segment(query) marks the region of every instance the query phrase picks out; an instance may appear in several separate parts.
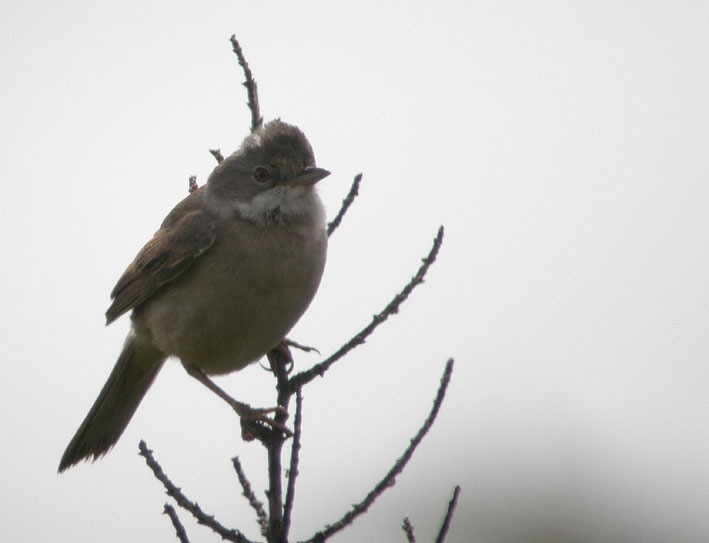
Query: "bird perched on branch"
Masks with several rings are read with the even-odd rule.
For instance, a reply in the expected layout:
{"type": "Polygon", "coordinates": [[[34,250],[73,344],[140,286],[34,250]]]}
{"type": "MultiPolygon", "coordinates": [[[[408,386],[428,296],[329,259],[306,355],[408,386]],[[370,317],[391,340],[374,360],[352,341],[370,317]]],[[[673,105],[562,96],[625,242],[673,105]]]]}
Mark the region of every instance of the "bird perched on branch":
{"type": "Polygon", "coordinates": [[[265,415],[269,410],[254,409],[229,397],[207,377],[240,370],[278,345],[308,307],[319,285],[326,258],[327,240],[324,208],[313,186],[330,172],[316,166],[313,151],[304,134],[298,128],[276,119],[250,134],[235,153],[223,160],[213,171],[205,185],[192,192],[169,213],[158,230],[119,279],[111,294],[113,302],[106,313],[107,325],[130,310],[132,327],[110,376],[66,450],[59,465],[60,472],[84,459],[95,459],[105,454],[118,440],[168,356],[178,357],[187,371],[231,404],[241,417],[280,427],[265,415]]]}

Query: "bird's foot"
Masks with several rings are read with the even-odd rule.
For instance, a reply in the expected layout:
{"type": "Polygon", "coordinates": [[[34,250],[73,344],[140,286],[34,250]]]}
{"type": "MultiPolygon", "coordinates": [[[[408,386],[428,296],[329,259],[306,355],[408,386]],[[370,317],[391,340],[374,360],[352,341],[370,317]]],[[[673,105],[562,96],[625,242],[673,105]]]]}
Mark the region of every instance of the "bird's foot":
{"type": "Polygon", "coordinates": [[[284,415],[287,415],[287,411],[284,407],[279,406],[268,408],[254,408],[245,403],[234,400],[232,406],[239,416],[241,420],[242,434],[242,438],[247,441],[258,439],[262,440],[273,431],[279,432],[290,438],[293,435],[290,429],[281,422],[267,416],[272,413],[284,415]]]}

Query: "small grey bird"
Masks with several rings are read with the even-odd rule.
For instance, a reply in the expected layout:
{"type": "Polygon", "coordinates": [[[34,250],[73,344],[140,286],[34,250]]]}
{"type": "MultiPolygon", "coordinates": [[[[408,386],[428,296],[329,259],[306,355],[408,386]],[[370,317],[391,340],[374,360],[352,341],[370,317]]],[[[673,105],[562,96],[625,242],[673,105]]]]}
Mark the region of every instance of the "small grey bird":
{"type": "Polygon", "coordinates": [[[59,465],[60,473],[83,459],[95,459],[105,454],[118,440],[168,356],[178,357],[187,371],[232,404],[240,415],[271,423],[263,414],[266,410],[255,410],[230,398],[207,377],[240,370],[279,344],[305,311],[318,288],[326,259],[327,239],[324,208],[314,186],[330,173],[316,166],[313,151],[304,134],[298,128],[276,119],[249,135],[238,150],[215,168],[205,185],[190,194],[169,213],[158,230],[119,279],[111,294],[113,302],[106,313],[107,325],[131,309],[132,328],[110,376],[66,450],[59,465]]]}

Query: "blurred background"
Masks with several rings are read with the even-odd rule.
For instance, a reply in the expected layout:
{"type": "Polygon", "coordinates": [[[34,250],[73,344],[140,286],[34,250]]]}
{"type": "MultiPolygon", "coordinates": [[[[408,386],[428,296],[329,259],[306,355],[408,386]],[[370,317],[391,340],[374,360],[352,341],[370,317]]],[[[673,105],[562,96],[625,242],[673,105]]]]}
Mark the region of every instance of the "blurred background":
{"type": "MultiPolygon", "coordinates": [[[[456,483],[463,487],[448,542],[565,541],[703,541],[709,539],[709,395],[709,214],[709,7],[706,2],[429,1],[392,2],[62,2],[5,0],[0,8],[0,134],[4,190],[0,213],[5,249],[0,284],[3,356],[0,391],[2,505],[0,535],[4,541],[175,541],[173,527],[161,513],[166,496],[137,453],[137,442],[144,438],[175,483],[207,511],[256,540],[259,531],[234,475],[229,458],[238,454],[262,498],[266,462],[259,445],[241,441],[237,422],[226,406],[172,362],[165,367],[120,442],[104,460],[56,475],[59,458],[110,372],[130,324],[126,317],[105,329],[103,316],[113,284],[175,203],[186,196],[190,174],[203,184],[215,164],[210,147],[231,153],[250,130],[243,77],[227,38],[236,33],[258,82],[263,116],[298,124],[309,136],[319,164],[334,172],[319,188],[332,219],[356,172],[364,172],[360,196],[333,237],[320,294],[290,336],[329,355],[379,312],[417,269],[441,223],[447,228],[443,248],[425,283],[375,336],[305,390],[303,444],[292,540],[307,538],[359,501],[400,455],[430,408],[446,359],[456,358],[453,380],[438,420],[398,482],[356,524],[332,542],[405,541],[401,519],[409,515],[420,541],[432,541],[456,483]]],[[[236,397],[257,406],[274,403],[272,376],[255,366],[217,381],[236,397]]],[[[180,513],[193,542],[216,542],[218,537],[180,513]]],[[[321,357],[297,353],[296,369],[306,369],[321,357]]]]}

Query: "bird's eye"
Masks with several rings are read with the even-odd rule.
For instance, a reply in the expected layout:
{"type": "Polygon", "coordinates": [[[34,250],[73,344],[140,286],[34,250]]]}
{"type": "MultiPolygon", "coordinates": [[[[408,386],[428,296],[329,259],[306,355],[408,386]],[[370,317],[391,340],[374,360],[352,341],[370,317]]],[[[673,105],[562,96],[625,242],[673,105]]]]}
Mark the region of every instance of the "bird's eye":
{"type": "Polygon", "coordinates": [[[262,166],[258,166],[254,171],[253,176],[256,181],[260,183],[264,183],[271,178],[271,172],[266,168],[262,166]]]}

